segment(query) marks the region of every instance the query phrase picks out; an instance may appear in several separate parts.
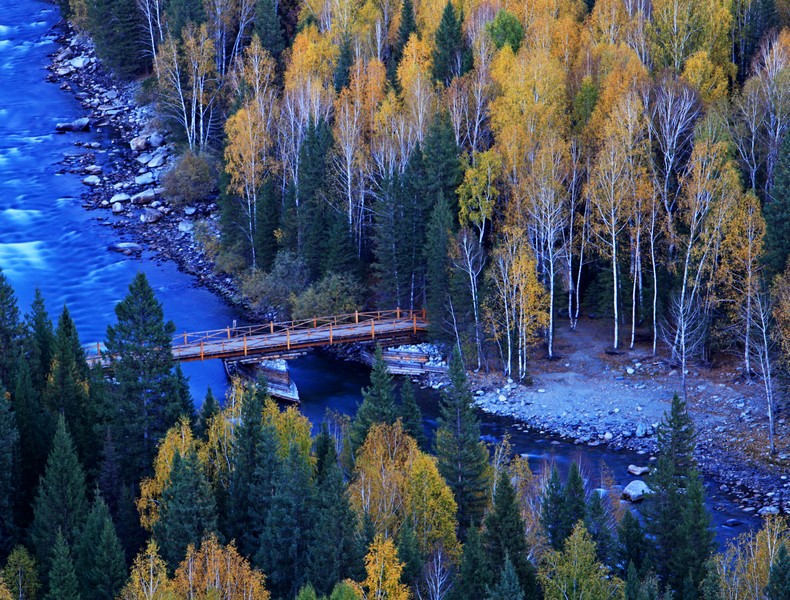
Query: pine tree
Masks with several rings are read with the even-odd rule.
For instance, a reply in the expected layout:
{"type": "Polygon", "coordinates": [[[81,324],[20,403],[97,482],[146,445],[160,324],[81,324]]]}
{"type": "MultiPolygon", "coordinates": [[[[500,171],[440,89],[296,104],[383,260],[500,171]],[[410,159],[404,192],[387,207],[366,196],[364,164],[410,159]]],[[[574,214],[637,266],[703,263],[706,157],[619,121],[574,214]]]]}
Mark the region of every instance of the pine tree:
{"type": "Polygon", "coordinates": [[[442,393],[439,409],[438,427],[434,441],[439,470],[453,492],[458,508],[458,522],[462,530],[480,523],[487,505],[490,480],[489,456],[487,448],[480,440],[480,425],[474,410],[473,400],[461,359],[457,354],[453,354],[450,363],[450,386],[442,393]]]}
{"type": "Polygon", "coordinates": [[[571,464],[567,480],[563,491],[562,528],[562,543],[569,537],[575,526],[579,521],[585,522],[586,516],[586,494],[578,463],[574,461],[571,464]]]}
{"type": "Polygon", "coordinates": [[[0,384],[0,561],[11,551],[12,543],[16,536],[16,530],[14,518],[15,492],[17,487],[19,440],[19,436],[14,416],[11,411],[6,392],[0,384]]]}
{"type": "Polygon", "coordinates": [[[248,530],[244,532],[240,544],[247,556],[255,557],[260,550],[261,536],[268,520],[272,505],[276,475],[280,469],[280,460],[278,456],[278,446],[273,427],[267,425],[262,428],[261,438],[257,444],[252,477],[249,483],[249,511],[250,522],[248,530]]]}
{"type": "Polygon", "coordinates": [[[9,387],[15,382],[15,374],[14,369],[17,363],[17,355],[20,347],[19,343],[22,331],[19,319],[19,312],[15,292],[0,268],[0,384],[9,387]]]}
{"type": "Polygon", "coordinates": [[[563,519],[564,505],[564,496],[559,474],[557,467],[553,465],[547,486],[544,490],[541,505],[541,523],[551,545],[555,550],[560,551],[565,538],[563,519]]]}
{"type": "Polygon", "coordinates": [[[443,12],[441,20],[435,34],[435,44],[432,59],[434,79],[448,86],[453,77],[462,75],[471,69],[472,63],[471,54],[465,43],[463,31],[463,15],[457,15],[452,1],[448,0],[443,12]]]}
{"type": "Polygon", "coordinates": [[[55,339],[53,325],[47,312],[44,299],[40,289],[36,288],[30,312],[25,318],[27,330],[27,359],[29,366],[33,385],[38,393],[42,393],[45,387],[52,361],[54,351],[55,339]]]}
{"type": "Polygon", "coordinates": [[[520,512],[514,489],[507,471],[503,470],[498,479],[492,510],[487,515],[485,521],[484,542],[490,566],[502,565],[507,560],[512,561],[525,598],[533,599],[538,597],[538,593],[535,569],[528,559],[528,548],[525,534],[526,528],[520,512]]]}
{"type": "Polygon", "coordinates": [[[153,535],[159,545],[162,557],[172,570],[184,559],[189,544],[199,545],[205,535],[216,531],[217,527],[216,505],[212,491],[196,455],[192,452],[183,457],[177,452],[173,460],[170,481],[163,491],[160,510],[160,517],[154,526],[153,535]]]}
{"type": "MultiPolygon", "coordinates": [[[[293,245],[298,249],[300,258],[304,260],[312,279],[318,279],[322,274],[322,266],[327,247],[327,233],[328,225],[325,195],[327,181],[329,177],[329,160],[333,143],[332,130],[324,120],[317,123],[309,123],[299,154],[299,178],[297,190],[299,206],[293,245]]],[[[283,219],[286,224],[290,219],[283,219]]]]}
{"type": "MultiPolygon", "coordinates": [[[[235,429],[232,464],[229,480],[227,520],[224,527],[230,539],[242,540],[251,525],[251,511],[256,509],[250,498],[250,486],[256,466],[258,446],[263,436],[263,405],[265,392],[259,393],[257,386],[246,390],[242,398],[241,415],[240,422],[235,429]]],[[[245,554],[251,550],[243,544],[241,549],[245,554]]]]}
{"type": "Polygon", "coordinates": [[[285,47],[284,35],[280,17],[277,10],[277,3],[273,0],[258,0],[256,6],[255,30],[260,39],[262,47],[268,51],[277,61],[285,47]]]}
{"type": "Polygon", "coordinates": [[[491,589],[487,593],[486,600],[524,600],[525,597],[520,585],[518,576],[511,560],[506,556],[505,562],[501,570],[498,583],[491,589]]]}
{"type": "Polygon", "coordinates": [[[166,13],[168,28],[175,38],[180,39],[184,28],[189,22],[199,25],[206,21],[205,9],[201,0],[171,0],[167,4],[166,13]]]}
{"type": "Polygon", "coordinates": [[[48,573],[52,564],[52,550],[55,546],[56,534],[62,535],[67,545],[74,543],[84,522],[88,509],[85,475],[66,427],[64,418],[60,416],[45,471],[40,483],[34,506],[34,515],[30,535],[42,572],[48,573]]]}
{"type": "Polygon", "coordinates": [[[617,527],[618,545],[618,558],[620,563],[624,566],[631,562],[633,563],[639,575],[643,576],[649,571],[651,564],[649,556],[650,552],[650,546],[645,537],[645,534],[638,520],[630,511],[626,511],[623,517],[617,527]]]}
{"type": "Polygon", "coordinates": [[[270,271],[274,263],[278,249],[278,233],[281,223],[281,204],[275,182],[272,177],[266,177],[263,182],[256,205],[256,227],[254,237],[257,264],[264,271],[270,271]]]}
{"type": "Polygon", "coordinates": [[[334,73],[334,86],[337,94],[350,83],[350,70],[353,65],[354,59],[351,35],[345,34],[341,38],[339,53],[334,73]]]}
{"type": "Polygon", "coordinates": [[[398,533],[397,546],[398,560],[403,566],[403,570],[401,574],[401,582],[406,585],[412,587],[417,583],[418,579],[422,572],[423,566],[425,561],[420,552],[414,529],[407,518],[398,533]]]}
{"type": "Polygon", "coordinates": [[[301,588],[298,592],[296,596],[296,600],[318,600],[315,588],[309,583],[301,588]]]}
{"type": "Polygon", "coordinates": [[[97,491],[91,512],[87,516],[84,527],[74,547],[76,571],[84,600],[103,600],[116,597],[126,580],[126,565],[122,547],[115,530],[108,507],[97,491]]]}
{"type": "Polygon", "coordinates": [[[451,119],[448,111],[442,110],[434,118],[428,128],[422,147],[423,164],[424,172],[423,193],[431,203],[437,202],[441,193],[448,204],[454,229],[458,212],[458,204],[456,191],[463,179],[463,170],[460,158],[460,150],[457,143],[451,119]]]}
{"type": "Polygon", "coordinates": [[[627,576],[624,589],[624,600],[639,600],[641,587],[641,582],[636,568],[633,561],[628,561],[627,576]]]}
{"type": "Polygon", "coordinates": [[[14,590],[16,600],[35,600],[41,587],[36,562],[24,546],[18,544],[8,557],[2,572],[2,579],[9,590],[14,590]]]}
{"type": "Polygon", "coordinates": [[[459,600],[475,600],[484,598],[489,586],[493,585],[494,579],[479,530],[474,526],[468,530],[466,542],[463,547],[463,554],[459,568],[459,575],[452,591],[452,598],[459,600]]]}
{"type": "Polygon", "coordinates": [[[767,276],[769,280],[784,271],[790,252],[787,242],[790,237],[790,134],[785,136],[775,169],[775,177],[771,197],[766,200],[764,208],[765,226],[765,240],[763,260],[768,272],[767,276]]]}
{"type": "MultiPolygon", "coordinates": [[[[135,0],[89,0],[88,5],[88,28],[95,43],[98,56],[121,77],[128,78],[140,72],[148,65],[142,49],[146,46],[141,40],[143,25],[135,0]]],[[[180,23],[177,30],[171,29],[178,36],[185,21],[180,23]]],[[[171,7],[180,4],[179,0],[169,3],[171,7]]],[[[175,26],[178,22],[169,19],[170,26],[175,26]]]]}
{"type": "Polygon", "coordinates": [[[596,545],[596,557],[599,562],[606,565],[612,564],[615,552],[615,544],[609,522],[609,515],[603,501],[603,496],[596,490],[591,495],[587,505],[586,514],[584,522],[585,526],[596,545]]]}
{"type": "Polygon", "coordinates": [[[65,537],[59,528],[54,538],[54,545],[52,551],[52,565],[49,571],[49,591],[43,600],[81,600],[77,579],[68,544],[65,537]]]}
{"type": "Polygon", "coordinates": [[[426,305],[431,334],[438,339],[445,336],[445,320],[448,311],[446,305],[449,292],[449,275],[450,267],[448,251],[453,219],[449,206],[444,195],[440,195],[429,220],[426,233],[426,244],[424,252],[426,277],[426,305]]]}
{"type": "Polygon", "coordinates": [[[117,518],[121,500],[123,493],[123,483],[121,479],[119,460],[112,435],[111,430],[107,427],[99,462],[99,471],[96,482],[100,493],[107,505],[111,515],[117,518]]]}
{"type": "Polygon", "coordinates": [[[307,579],[315,584],[318,594],[325,595],[329,594],[335,582],[354,577],[362,567],[363,554],[359,552],[356,537],[357,519],[350,505],[342,473],[338,464],[334,448],[334,444],[330,444],[317,474],[317,483],[314,489],[315,496],[313,499],[314,513],[311,518],[314,522],[310,532],[306,563],[307,579]]]}
{"type": "Polygon", "coordinates": [[[781,544],[771,565],[768,585],[765,592],[768,600],[786,600],[790,599],[790,551],[788,553],[787,542],[781,544]]]}
{"type": "Polygon", "coordinates": [[[358,407],[350,433],[350,440],[353,448],[357,449],[362,446],[372,425],[379,423],[392,424],[396,417],[394,398],[393,379],[383,358],[381,347],[377,345],[374,356],[374,361],[370,377],[371,385],[362,391],[363,401],[358,407]]]}
{"type": "Polygon", "coordinates": [[[275,476],[271,507],[261,537],[260,547],[254,560],[267,575],[267,586],[275,597],[293,597],[306,581],[307,551],[309,534],[312,529],[310,499],[314,497],[311,467],[294,444],[289,449],[288,457],[279,467],[275,476]]]}
{"type": "Polygon", "coordinates": [[[426,448],[427,442],[424,430],[422,412],[417,404],[413,385],[410,379],[406,378],[401,385],[400,392],[400,401],[399,412],[403,425],[404,431],[416,440],[421,448],[426,448]]]}
{"type": "Polygon", "coordinates": [[[194,405],[189,386],[189,379],[184,373],[181,367],[180,363],[176,363],[173,378],[172,405],[173,414],[177,420],[182,417],[186,417],[191,425],[195,423],[195,416],[194,405]]]}
{"type": "Polygon", "coordinates": [[[162,308],[143,273],[138,273],[130,285],[128,294],[116,307],[117,325],[108,326],[106,345],[117,385],[108,409],[114,441],[124,449],[122,471],[127,482],[138,481],[141,476],[149,474],[156,450],[156,443],[178,419],[183,401],[174,394],[173,359],[171,349],[171,337],[176,328],[171,321],[165,322],[162,308]]]}
{"type": "MultiPolygon", "coordinates": [[[[717,572],[716,564],[712,561],[708,561],[705,567],[705,577],[703,580],[701,588],[701,596],[702,600],[723,600],[721,585],[721,580],[717,572]]],[[[788,581],[784,588],[785,590],[789,589],[790,581],[788,581]]],[[[783,600],[790,598],[788,594],[783,600]]],[[[769,600],[776,600],[773,598],[769,596],[769,600]]]]}
{"type": "Polygon", "coordinates": [[[394,88],[397,84],[397,68],[401,60],[404,49],[411,35],[417,33],[417,26],[415,17],[414,8],[412,0],[403,0],[401,7],[399,29],[398,27],[397,36],[392,45],[390,51],[390,55],[387,62],[387,75],[390,82],[394,88]]]}
{"type": "Polygon", "coordinates": [[[209,386],[203,404],[199,412],[195,429],[195,436],[205,440],[207,435],[211,420],[215,415],[219,413],[221,409],[210,387],[209,386]]]}

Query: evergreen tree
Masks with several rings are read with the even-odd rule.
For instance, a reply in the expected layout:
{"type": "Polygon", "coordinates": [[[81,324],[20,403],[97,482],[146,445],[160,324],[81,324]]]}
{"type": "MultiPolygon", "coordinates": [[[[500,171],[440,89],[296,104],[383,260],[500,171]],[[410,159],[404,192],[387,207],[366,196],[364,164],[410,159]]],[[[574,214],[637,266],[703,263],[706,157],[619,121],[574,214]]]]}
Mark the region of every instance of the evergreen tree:
{"type": "Polygon", "coordinates": [[[340,44],[339,54],[335,68],[334,75],[334,86],[337,94],[350,83],[350,70],[354,63],[354,59],[351,36],[346,33],[342,37],[340,44]]]}
{"type": "Polygon", "coordinates": [[[176,363],[173,379],[172,403],[174,411],[177,411],[177,418],[186,417],[191,425],[195,423],[195,416],[194,405],[189,386],[189,379],[184,373],[181,367],[180,363],[176,363]]]}
{"type": "Polygon", "coordinates": [[[401,7],[399,29],[398,27],[397,36],[392,45],[390,50],[390,54],[387,64],[387,75],[391,85],[396,86],[397,82],[397,69],[402,57],[403,51],[411,35],[417,33],[417,26],[415,17],[414,8],[412,0],[403,0],[401,7]]]}
{"type": "MultiPolygon", "coordinates": [[[[706,564],[705,571],[705,577],[702,583],[701,596],[702,600],[723,600],[721,585],[721,581],[714,561],[710,561],[706,564]]],[[[790,590],[790,580],[784,588],[786,590],[790,590]]],[[[783,600],[790,598],[790,594],[787,594],[783,600]]],[[[769,595],[768,600],[776,600],[769,595]]]]}
{"type": "Polygon", "coordinates": [[[463,31],[463,16],[457,14],[452,2],[448,0],[443,12],[441,20],[435,34],[435,43],[432,60],[434,78],[445,85],[449,85],[453,77],[460,76],[472,68],[471,53],[465,43],[463,31]]]}
{"type": "Polygon", "coordinates": [[[451,384],[442,394],[439,408],[438,427],[434,441],[439,470],[453,492],[458,508],[458,522],[462,530],[480,523],[487,504],[490,479],[489,457],[487,448],[480,440],[480,428],[462,361],[456,353],[451,357],[449,374],[451,384]]]}
{"type": "Polygon", "coordinates": [[[309,534],[312,528],[310,500],[315,494],[311,477],[312,466],[307,462],[296,446],[292,445],[289,449],[288,457],[279,467],[275,476],[274,489],[271,505],[261,537],[260,547],[255,558],[256,562],[267,575],[267,586],[275,597],[293,597],[306,581],[309,534]]]}
{"type": "Polygon", "coordinates": [[[787,242],[790,238],[790,135],[785,135],[782,146],[775,169],[774,184],[770,198],[766,199],[764,206],[765,228],[765,249],[763,258],[769,280],[774,276],[783,272],[790,256],[790,249],[787,242]]]}
{"type": "Polygon", "coordinates": [[[5,390],[0,384],[0,561],[6,557],[11,548],[16,535],[14,516],[15,493],[17,486],[17,469],[19,446],[19,436],[14,416],[11,410],[5,390]]]}
{"type": "Polygon", "coordinates": [[[126,482],[138,481],[140,477],[150,473],[157,442],[177,420],[183,407],[183,400],[174,393],[175,386],[171,340],[175,327],[171,321],[165,322],[162,306],[156,299],[145,275],[139,272],[130,285],[128,294],[116,307],[117,325],[108,327],[106,345],[113,369],[116,383],[114,397],[109,400],[108,415],[115,442],[124,448],[122,470],[126,482]]]}
{"type": "Polygon", "coordinates": [[[221,409],[210,387],[209,386],[205,398],[198,415],[195,431],[195,436],[201,439],[206,439],[211,421],[214,416],[219,413],[221,409]]]}
{"type": "Polygon", "coordinates": [[[193,23],[199,25],[206,21],[205,9],[201,0],[171,0],[167,3],[165,11],[169,30],[175,38],[180,39],[184,28],[189,23],[193,23]]]}
{"type": "Polygon", "coordinates": [[[58,419],[57,427],[45,471],[40,483],[34,506],[34,519],[29,533],[43,572],[48,573],[52,564],[52,550],[55,546],[56,533],[64,538],[67,545],[74,543],[84,522],[88,509],[85,476],[66,426],[63,416],[58,419]]]}
{"type": "Polygon", "coordinates": [[[0,268],[0,384],[8,388],[15,383],[15,374],[14,369],[17,363],[17,358],[22,330],[19,319],[19,312],[15,294],[8,280],[0,268]]]}
{"type": "Polygon", "coordinates": [[[644,576],[649,570],[651,565],[649,556],[650,546],[645,537],[645,534],[638,520],[630,511],[626,511],[623,517],[617,527],[618,545],[618,558],[619,562],[623,567],[632,562],[640,576],[644,576]]]}
{"type": "Polygon", "coordinates": [[[509,474],[504,469],[498,479],[492,510],[487,515],[485,521],[484,543],[489,564],[494,566],[504,564],[506,560],[510,560],[515,568],[520,586],[525,598],[533,599],[538,597],[538,592],[535,569],[528,559],[528,549],[525,533],[525,524],[521,516],[514,488],[511,483],[509,474]]]}
{"type": "Polygon", "coordinates": [[[499,49],[506,45],[510,46],[514,54],[518,52],[524,37],[524,30],[518,17],[504,9],[500,9],[493,20],[486,25],[486,30],[489,34],[495,46],[499,49]]]}
{"type": "Polygon", "coordinates": [[[417,404],[413,385],[410,379],[406,378],[401,385],[400,392],[400,401],[399,412],[403,425],[404,431],[416,440],[421,448],[426,448],[427,442],[424,430],[422,412],[417,404]]]}
{"type": "Polygon", "coordinates": [[[190,452],[185,456],[176,453],[173,460],[170,481],[163,491],[160,509],[160,516],[153,529],[153,535],[159,546],[161,556],[173,571],[184,558],[189,544],[199,545],[204,536],[209,533],[216,532],[217,526],[216,503],[209,484],[194,452],[190,452]]]}
{"type": "Polygon", "coordinates": [[[563,492],[562,523],[562,543],[570,536],[576,524],[580,521],[584,522],[586,518],[586,494],[583,479],[581,475],[578,463],[574,461],[570,465],[568,477],[563,492]]]}
{"type": "Polygon", "coordinates": [[[393,379],[383,358],[381,347],[377,345],[374,356],[374,361],[370,377],[371,385],[362,391],[363,401],[358,407],[350,432],[350,439],[352,446],[355,450],[362,446],[372,425],[379,423],[391,424],[395,421],[396,415],[394,399],[393,379]]]}
{"type": "Polygon", "coordinates": [[[33,386],[39,394],[44,390],[51,365],[54,352],[55,340],[53,325],[47,312],[44,299],[40,289],[36,288],[30,312],[25,319],[27,330],[27,357],[33,386]]]}
{"type": "Polygon", "coordinates": [[[596,559],[602,564],[607,565],[612,564],[615,553],[615,544],[609,522],[609,515],[604,503],[602,495],[596,490],[591,495],[586,509],[585,526],[596,545],[596,559]]]}
{"type": "Polygon", "coordinates": [[[641,582],[636,568],[633,561],[628,561],[627,576],[624,589],[624,600],[639,600],[641,587],[641,582]]]}
{"type": "Polygon", "coordinates": [[[399,562],[403,565],[403,570],[401,573],[401,582],[406,585],[411,587],[416,584],[424,566],[424,559],[421,554],[416,536],[412,525],[407,518],[398,533],[397,553],[399,562]]]}
{"type": "Polygon", "coordinates": [[[484,597],[488,589],[493,583],[494,579],[479,530],[474,526],[468,530],[466,542],[463,547],[463,554],[459,568],[459,574],[451,594],[455,600],[477,600],[484,597]]]}
{"type": "Polygon", "coordinates": [[[354,577],[362,567],[363,555],[359,551],[356,538],[356,517],[350,505],[342,473],[338,464],[333,444],[330,444],[318,472],[313,501],[314,513],[311,518],[314,522],[309,535],[306,564],[308,581],[314,582],[318,594],[325,595],[330,593],[335,582],[354,577]]]}
{"type": "Polygon", "coordinates": [[[49,591],[43,600],[81,600],[77,579],[68,544],[62,532],[59,529],[54,537],[54,545],[52,551],[52,565],[49,571],[49,591]]]}
{"type": "Polygon", "coordinates": [[[456,190],[463,180],[463,170],[460,158],[460,150],[458,146],[449,112],[442,109],[431,122],[426,133],[422,148],[424,175],[423,192],[430,202],[437,202],[441,193],[448,204],[452,225],[454,229],[458,207],[456,190]]]}
{"type": "Polygon", "coordinates": [[[431,334],[438,338],[445,336],[445,321],[447,313],[447,300],[449,292],[449,277],[450,265],[448,252],[453,218],[448,203],[445,199],[444,195],[440,195],[427,226],[425,251],[426,287],[426,305],[431,334]]]}
{"type": "MultiPolygon", "coordinates": [[[[128,78],[142,71],[148,65],[143,50],[146,46],[142,41],[143,23],[135,0],[88,0],[88,28],[95,43],[97,54],[104,62],[120,76],[128,78]]],[[[185,21],[168,20],[171,32],[179,36],[185,21]]],[[[173,7],[183,4],[182,0],[174,0],[167,5],[173,7]]]]}
{"type": "Polygon", "coordinates": [[[524,594],[519,583],[519,579],[513,564],[507,556],[505,562],[501,570],[498,583],[491,589],[489,590],[485,600],[524,600],[524,594]]]}
{"type": "Polygon", "coordinates": [[[263,271],[270,271],[274,263],[278,249],[278,242],[277,237],[281,222],[280,216],[281,204],[275,182],[272,177],[266,177],[263,182],[256,205],[256,227],[254,237],[257,264],[263,271]]]}
{"type": "Polygon", "coordinates": [[[265,425],[261,432],[261,438],[257,443],[252,477],[249,483],[249,517],[250,521],[248,530],[244,531],[240,544],[247,556],[255,557],[260,550],[261,536],[268,520],[272,505],[276,475],[280,469],[280,460],[277,454],[278,448],[275,432],[271,426],[265,425]]]}
{"type": "MultiPolygon", "coordinates": [[[[227,520],[224,529],[230,539],[242,540],[245,533],[251,525],[251,511],[257,509],[250,500],[250,486],[256,466],[258,446],[263,436],[263,404],[266,392],[265,387],[260,392],[257,385],[253,388],[248,388],[242,397],[241,416],[240,422],[235,429],[235,438],[233,448],[232,467],[229,475],[227,520]]],[[[246,553],[251,550],[242,541],[242,551],[246,553]]]]}
{"type": "Polygon", "coordinates": [[[541,523],[551,545],[555,550],[560,551],[566,536],[564,529],[563,517],[564,509],[564,496],[559,474],[557,467],[553,465],[547,486],[544,490],[541,505],[541,523]]]}
{"type": "Polygon", "coordinates": [[[116,597],[126,580],[126,566],[122,547],[115,530],[108,507],[97,491],[92,508],[86,519],[85,525],[75,545],[75,564],[83,600],[103,600],[116,597]]]}
{"type": "Polygon", "coordinates": [[[296,600],[318,600],[315,588],[309,583],[300,589],[296,596],[296,600]]]}
{"type": "Polygon", "coordinates": [[[786,542],[781,544],[771,565],[768,585],[765,591],[768,600],[790,600],[790,555],[786,542]]]}
{"type": "Polygon", "coordinates": [[[96,482],[101,496],[106,503],[111,515],[117,518],[121,500],[123,493],[123,483],[121,479],[119,460],[112,435],[111,430],[107,427],[99,463],[99,470],[96,482]]]}
{"type": "Polygon", "coordinates": [[[45,389],[44,398],[51,412],[65,415],[66,424],[81,458],[86,463],[89,456],[95,456],[94,449],[93,423],[97,420],[89,403],[88,369],[84,354],[75,325],[67,309],[64,305],[55,333],[51,370],[45,389]]]}
{"type": "Polygon", "coordinates": [[[2,579],[9,590],[14,590],[16,600],[34,600],[38,597],[38,593],[41,586],[39,579],[36,562],[24,546],[18,544],[8,557],[2,572],[2,579]]]}
{"type": "Polygon", "coordinates": [[[278,61],[281,54],[285,47],[284,35],[280,17],[277,10],[277,3],[273,0],[257,0],[256,9],[255,30],[260,39],[262,47],[268,51],[278,61]]]}

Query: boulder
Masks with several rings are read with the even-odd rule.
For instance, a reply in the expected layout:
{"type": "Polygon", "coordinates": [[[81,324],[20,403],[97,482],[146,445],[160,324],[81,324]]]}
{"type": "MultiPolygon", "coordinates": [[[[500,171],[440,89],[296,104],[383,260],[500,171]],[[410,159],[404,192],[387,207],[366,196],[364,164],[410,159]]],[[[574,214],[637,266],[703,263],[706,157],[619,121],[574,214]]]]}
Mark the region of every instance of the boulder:
{"type": "Polygon", "coordinates": [[[136,205],[145,205],[150,203],[157,197],[153,189],[147,189],[131,197],[131,202],[136,205]]]}
{"type": "Polygon", "coordinates": [[[128,202],[131,198],[129,194],[123,193],[119,193],[114,195],[110,198],[110,203],[119,203],[128,202]]]}
{"type": "Polygon", "coordinates": [[[85,172],[89,174],[92,174],[96,175],[102,172],[103,168],[99,165],[90,165],[85,168],[85,172]]]}
{"type": "Polygon", "coordinates": [[[76,120],[71,123],[71,131],[88,131],[90,128],[90,120],[87,116],[76,120]]]}
{"type": "Polygon", "coordinates": [[[779,507],[775,506],[765,506],[758,510],[757,514],[761,516],[774,515],[779,515],[779,507]]]}
{"type": "Polygon", "coordinates": [[[100,177],[96,175],[89,175],[82,180],[85,185],[96,186],[100,185],[101,181],[100,177]]]}
{"type": "Polygon", "coordinates": [[[151,147],[157,148],[163,145],[164,141],[164,136],[158,132],[155,132],[149,136],[148,141],[151,147]]]}
{"type": "Polygon", "coordinates": [[[80,56],[70,60],[69,63],[72,67],[77,69],[81,69],[88,65],[90,61],[89,57],[84,56],[80,56]]]}
{"type": "Polygon", "coordinates": [[[632,464],[629,465],[627,470],[629,474],[636,476],[642,476],[650,472],[650,467],[638,466],[632,464]]]}
{"type": "Polygon", "coordinates": [[[613,439],[613,435],[612,433],[607,431],[607,432],[604,433],[604,440],[606,441],[610,441],[613,439]]]}
{"type": "Polygon", "coordinates": [[[141,152],[146,149],[148,142],[146,136],[139,136],[134,138],[130,142],[130,146],[132,150],[137,152],[141,152]]]}
{"type": "Polygon", "coordinates": [[[119,214],[123,212],[124,212],[124,205],[119,202],[115,202],[112,205],[111,211],[112,209],[113,214],[119,214]]]}
{"type": "Polygon", "coordinates": [[[194,224],[190,221],[183,220],[179,222],[178,226],[178,230],[183,233],[191,233],[194,228],[194,224]]]}
{"type": "Polygon", "coordinates": [[[622,497],[631,502],[640,502],[645,496],[653,493],[653,491],[648,487],[646,483],[640,480],[634,480],[628,484],[622,493],[622,497]]]}
{"type": "Polygon", "coordinates": [[[165,164],[166,157],[165,153],[155,154],[147,164],[148,168],[156,168],[160,167],[165,164]]]}
{"type": "Polygon", "coordinates": [[[636,428],[636,432],[635,433],[636,437],[641,438],[645,437],[647,433],[646,427],[643,423],[639,423],[636,428]]]}
{"type": "Polygon", "coordinates": [[[109,246],[109,250],[112,251],[121,253],[126,254],[138,253],[142,251],[142,248],[139,244],[131,242],[117,242],[109,246]]]}
{"type": "Polygon", "coordinates": [[[141,222],[148,224],[155,223],[159,221],[164,216],[161,212],[155,209],[145,208],[143,212],[140,217],[141,222]]]}
{"type": "Polygon", "coordinates": [[[184,208],[184,212],[186,216],[191,216],[195,215],[197,211],[195,207],[191,206],[188,206],[184,208]]]}
{"type": "Polygon", "coordinates": [[[154,183],[154,176],[152,172],[147,172],[142,174],[135,177],[135,185],[149,185],[154,183]]]}

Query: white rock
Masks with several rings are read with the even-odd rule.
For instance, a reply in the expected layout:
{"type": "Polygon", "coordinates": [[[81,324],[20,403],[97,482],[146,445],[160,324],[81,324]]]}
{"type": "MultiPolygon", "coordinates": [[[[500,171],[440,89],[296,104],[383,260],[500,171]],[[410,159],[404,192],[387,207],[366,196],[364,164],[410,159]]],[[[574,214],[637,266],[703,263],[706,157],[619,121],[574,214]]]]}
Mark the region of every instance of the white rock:
{"type": "Polygon", "coordinates": [[[631,367],[627,367],[626,372],[629,375],[633,375],[635,372],[635,370],[631,367]]]}
{"type": "Polygon", "coordinates": [[[152,172],[147,172],[142,174],[135,177],[135,184],[140,185],[149,185],[154,183],[154,176],[152,172]]]}
{"type": "Polygon", "coordinates": [[[156,168],[160,167],[164,164],[166,159],[164,154],[158,154],[153,157],[146,165],[150,168],[156,168]]]}
{"type": "Polygon", "coordinates": [[[98,165],[90,165],[85,168],[85,172],[89,174],[98,174],[102,172],[102,167],[98,165]]]}
{"type": "Polygon", "coordinates": [[[498,397],[498,401],[501,402],[506,402],[507,399],[505,395],[501,394],[498,397]]]}
{"type": "Polygon", "coordinates": [[[133,151],[141,152],[146,149],[148,142],[147,138],[144,136],[139,136],[134,138],[130,142],[130,146],[133,151]]]}
{"type": "Polygon", "coordinates": [[[110,202],[113,203],[117,203],[128,202],[131,198],[129,194],[123,193],[119,193],[114,195],[110,198],[110,202]]]}
{"type": "Polygon", "coordinates": [[[152,189],[147,189],[131,197],[131,202],[134,204],[141,205],[148,204],[155,199],[156,195],[152,189]]]}
{"type": "Polygon", "coordinates": [[[163,213],[155,209],[145,208],[143,212],[140,217],[141,222],[146,223],[155,223],[159,221],[163,217],[163,213]]]}
{"type": "Polygon", "coordinates": [[[758,510],[757,514],[761,516],[774,515],[779,514],[779,508],[776,506],[766,506],[758,510]]]}
{"type": "Polygon", "coordinates": [[[604,435],[604,440],[606,441],[610,441],[613,439],[613,435],[612,433],[607,431],[604,435]]]}
{"type": "Polygon", "coordinates": [[[183,220],[179,222],[178,227],[179,231],[185,233],[191,233],[194,228],[194,224],[190,221],[183,220]]]}
{"type": "Polygon", "coordinates": [[[83,184],[93,186],[97,186],[101,183],[101,179],[96,175],[91,175],[83,179],[83,184]]]}
{"type": "Polygon", "coordinates": [[[149,136],[148,141],[151,147],[157,147],[161,146],[165,142],[163,137],[160,133],[156,132],[149,136]]]}
{"type": "Polygon", "coordinates": [[[628,473],[635,476],[642,476],[650,472],[650,467],[645,467],[637,466],[632,464],[628,466],[628,473]]]}
{"type": "Polygon", "coordinates": [[[84,68],[90,61],[89,57],[81,56],[71,59],[69,62],[70,65],[75,68],[78,69],[84,68]]]}
{"type": "Polygon", "coordinates": [[[653,492],[647,485],[646,483],[640,480],[634,480],[627,485],[622,494],[622,497],[632,502],[638,502],[642,500],[644,496],[652,494],[653,492]]]}
{"type": "Polygon", "coordinates": [[[112,209],[113,214],[119,214],[123,212],[124,210],[124,206],[120,202],[116,202],[112,204],[112,209]]]}

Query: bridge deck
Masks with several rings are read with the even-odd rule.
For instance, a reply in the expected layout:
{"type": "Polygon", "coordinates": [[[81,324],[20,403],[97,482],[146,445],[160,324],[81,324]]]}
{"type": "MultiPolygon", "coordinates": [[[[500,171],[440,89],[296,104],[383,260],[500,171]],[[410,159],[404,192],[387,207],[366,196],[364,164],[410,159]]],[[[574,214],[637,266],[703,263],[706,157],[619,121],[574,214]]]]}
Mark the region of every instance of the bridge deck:
{"type": "MultiPolygon", "coordinates": [[[[412,311],[396,309],[389,311],[380,311],[351,314],[261,325],[222,329],[197,333],[185,333],[174,336],[172,344],[173,357],[176,361],[183,362],[212,359],[228,359],[284,353],[294,350],[365,341],[389,340],[413,336],[426,330],[427,324],[424,311],[412,311]]],[[[101,351],[101,345],[88,347],[95,351],[87,357],[90,364],[102,363],[109,366],[109,356],[101,351]]]]}

